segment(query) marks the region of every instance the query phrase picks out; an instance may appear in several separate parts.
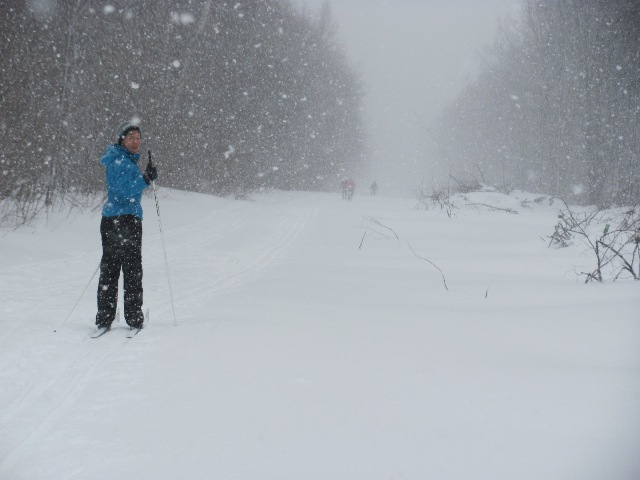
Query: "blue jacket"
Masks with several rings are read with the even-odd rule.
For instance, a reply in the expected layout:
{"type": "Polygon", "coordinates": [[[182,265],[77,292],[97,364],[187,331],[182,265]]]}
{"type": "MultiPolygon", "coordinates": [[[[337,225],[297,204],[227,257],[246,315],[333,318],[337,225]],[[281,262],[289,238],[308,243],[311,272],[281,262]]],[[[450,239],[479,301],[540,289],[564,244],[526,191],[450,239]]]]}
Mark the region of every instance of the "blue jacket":
{"type": "Polygon", "coordinates": [[[106,147],[101,163],[106,167],[107,200],[102,211],[102,216],[109,217],[130,214],[142,219],[143,213],[140,201],[143,191],[148,187],[138,166],[140,155],[136,153],[132,153],[122,146],[117,144],[113,144],[106,147]]]}

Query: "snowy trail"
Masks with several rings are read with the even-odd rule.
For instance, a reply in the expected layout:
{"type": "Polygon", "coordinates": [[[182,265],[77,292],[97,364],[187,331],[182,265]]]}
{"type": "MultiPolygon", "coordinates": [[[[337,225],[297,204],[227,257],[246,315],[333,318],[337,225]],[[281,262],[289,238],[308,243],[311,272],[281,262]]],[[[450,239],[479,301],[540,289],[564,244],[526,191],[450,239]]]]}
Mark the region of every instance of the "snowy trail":
{"type": "Polygon", "coordinates": [[[145,305],[151,307],[151,325],[133,340],[127,340],[121,324],[100,340],[88,339],[95,308],[95,280],[64,327],[53,333],[70,310],[99,258],[98,216],[86,215],[39,225],[35,230],[10,233],[0,239],[0,273],[0,477],[14,480],[227,478],[240,479],[455,479],[636,480],[640,471],[636,448],[640,441],[640,363],[637,283],[631,282],[586,286],[575,281],[574,268],[587,260],[580,249],[549,250],[541,237],[551,231],[556,214],[552,207],[519,208],[519,199],[486,195],[480,201],[518,209],[519,215],[461,208],[451,220],[444,212],[415,210],[412,200],[362,197],[344,203],[335,195],[292,192],[259,193],[254,201],[236,201],[161,189],[159,196],[179,323],[174,327],[153,200],[146,196],[143,249],[145,305]],[[439,271],[413,254],[408,246],[441,268],[450,290],[445,290],[439,271]],[[371,217],[395,232],[382,236],[369,226],[371,217]]]}
{"type": "MultiPolygon", "coordinates": [[[[274,262],[291,244],[304,229],[308,221],[315,214],[315,208],[306,208],[296,209],[286,208],[277,216],[270,214],[260,205],[254,205],[250,215],[237,213],[226,214],[235,220],[232,225],[218,224],[215,218],[202,225],[195,225],[195,230],[190,233],[197,240],[179,241],[180,251],[169,260],[179,265],[176,278],[176,305],[188,318],[205,308],[212,298],[226,293],[258,275],[262,269],[274,262]],[[215,236],[207,236],[209,231],[220,230],[215,236]]],[[[168,238],[179,238],[176,233],[168,230],[168,238]]]]}
{"type": "MultiPolygon", "coordinates": [[[[0,451],[4,453],[0,461],[0,475],[10,470],[13,464],[19,456],[33,444],[50,435],[64,410],[73,404],[78,397],[78,394],[91,379],[96,370],[102,365],[102,361],[117,350],[119,344],[103,342],[99,345],[87,338],[80,347],[70,349],[67,355],[54,360],[50,355],[46,370],[42,370],[31,379],[5,408],[0,416],[0,424],[4,430],[3,440],[10,440],[0,444],[0,451]]],[[[45,355],[45,352],[36,352],[40,355],[45,355]]]]}
{"type": "MultiPolygon", "coordinates": [[[[277,259],[304,229],[317,210],[314,206],[289,206],[285,204],[275,212],[274,206],[248,201],[238,201],[215,208],[202,218],[198,215],[191,217],[180,211],[170,212],[164,220],[168,226],[165,233],[176,306],[182,319],[191,319],[204,309],[217,296],[223,295],[259,274],[261,270],[277,259]]],[[[149,305],[154,305],[153,314],[162,317],[171,315],[166,275],[157,226],[152,223],[154,219],[145,225],[145,230],[150,231],[148,244],[156,247],[144,246],[145,289],[149,305]]]]}
{"type": "MultiPolygon", "coordinates": [[[[177,286],[176,302],[182,321],[192,319],[214,302],[216,297],[237,288],[278,258],[296,238],[316,211],[316,207],[290,208],[283,204],[282,211],[268,213],[263,205],[232,201],[204,216],[185,217],[183,212],[178,211],[184,224],[166,229],[165,234],[170,250],[170,262],[174,264],[177,286]]],[[[62,337],[68,350],[62,349],[39,331],[33,337],[33,325],[14,321],[9,323],[3,337],[4,351],[11,351],[8,344],[26,333],[31,346],[25,345],[13,355],[3,356],[0,371],[6,380],[0,418],[3,434],[0,440],[0,474],[8,472],[20,456],[33,442],[51,435],[60,416],[68,413],[83,390],[107,358],[115,354],[128,342],[116,324],[106,339],[94,340],[87,337],[91,322],[83,329],[72,321],[61,330],[54,342],[62,337]],[[81,343],[75,347],[71,343],[75,340],[81,343]]],[[[39,317],[42,311],[60,311],[69,306],[69,291],[78,291],[79,286],[76,274],[86,263],[99,261],[99,256],[89,252],[70,259],[28,261],[3,268],[3,279],[9,280],[3,291],[7,301],[2,304],[6,312],[26,318],[39,317]],[[33,278],[58,278],[60,281],[33,284],[33,278]],[[24,295],[30,295],[35,301],[25,310],[24,295]]],[[[159,293],[166,289],[164,263],[153,222],[145,223],[145,238],[153,246],[145,249],[145,275],[155,280],[146,282],[147,298],[159,299],[154,303],[165,306],[153,311],[155,317],[171,314],[167,298],[159,293]]],[[[94,297],[94,283],[84,297],[94,297]]],[[[147,201],[145,207],[148,213],[155,213],[147,201]]]]}

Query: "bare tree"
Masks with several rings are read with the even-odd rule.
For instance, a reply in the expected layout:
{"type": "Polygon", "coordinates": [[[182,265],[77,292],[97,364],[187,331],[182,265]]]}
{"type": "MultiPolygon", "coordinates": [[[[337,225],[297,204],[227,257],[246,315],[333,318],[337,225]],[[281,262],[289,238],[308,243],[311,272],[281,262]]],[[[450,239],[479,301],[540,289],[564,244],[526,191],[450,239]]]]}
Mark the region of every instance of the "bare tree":
{"type": "Polygon", "coordinates": [[[113,131],[122,120],[139,119],[146,143],[156,152],[163,186],[222,194],[244,192],[263,187],[324,190],[333,189],[336,176],[346,168],[357,168],[363,160],[362,84],[351,70],[339,46],[328,6],[318,19],[300,14],[288,0],[251,0],[238,3],[219,0],[179,0],[151,5],[141,0],[112,5],[96,0],[75,0],[71,2],[21,2],[14,0],[0,10],[2,75],[0,79],[0,131],[4,135],[1,155],[0,196],[5,208],[16,202],[23,204],[15,212],[33,212],[36,205],[53,208],[55,204],[78,205],[78,197],[101,192],[103,180],[99,157],[106,143],[115,141],[113,131]]]}
{"type": "Polygon", "coordinates": [[[456,171],[469,177],[479,164],[492,184],[509,183],[514,187],[565,197],[573,202],[603,206],[615,204],[635,204],[640,198],[638,173],[640,152],[639,132],[640,102],[640,4],[634,0],[616,0],[612,2],[569,0],[525,0],[519,20],[504,20],[495,42],[487,51],[486,62],[477,78],[450,107],[442,118],[438,129],[437,142],[446,149],[456,171]]]}

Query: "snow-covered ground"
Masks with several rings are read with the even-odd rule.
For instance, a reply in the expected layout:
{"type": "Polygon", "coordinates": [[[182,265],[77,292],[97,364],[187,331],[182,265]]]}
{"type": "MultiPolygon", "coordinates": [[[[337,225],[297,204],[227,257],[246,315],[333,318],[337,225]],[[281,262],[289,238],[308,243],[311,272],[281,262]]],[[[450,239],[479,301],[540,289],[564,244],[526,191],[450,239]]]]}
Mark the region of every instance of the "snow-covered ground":
{"type": "Polygon", "coordinates": [[[0,480],[116,479],[159,480],[191,479],[304,480],[358,479],[509,480],[638,480],[640,472],[640,285],[630,280],[585,285],[575,274],[591,262],[582,247],[546,248],[556,220],[557,206],[544,202],[521,206],[524,195],[477,194],[467,202],[517,210],[518,215],[465,204],[450,219],[444,210],[416,210],[416,200],[357,195],[352,202],[342,201],[337,194],[270,192],[242,201],[159,189],[159,199],[177,316],[174,324],[158,222],[152,197],[146,197],[143,248],[145,307],[152,309],[149,327],[129,341],[124,322],[98,341],[89,338],[95,312],[96,277],[81,296],[100,260],[99,213],[53,215],[25,229],[0,231],[0,480]]]}

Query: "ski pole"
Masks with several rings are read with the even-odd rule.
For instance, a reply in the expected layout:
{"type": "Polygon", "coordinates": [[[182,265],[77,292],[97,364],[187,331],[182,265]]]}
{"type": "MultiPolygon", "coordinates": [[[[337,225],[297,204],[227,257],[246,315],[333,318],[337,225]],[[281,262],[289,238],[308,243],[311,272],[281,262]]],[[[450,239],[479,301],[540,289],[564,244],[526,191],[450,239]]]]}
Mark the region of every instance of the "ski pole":
{"type": "MultiPolygon", "coordinates": [[[[62,323],[58,328],[58,329],[62,329],[75,310],[80,301],[84,295],[87,289],[93,280],[100,267],[100,263],[99,262],[98,266],[92,275],[89,281],[84,288],[80,296],[71,310],[65,319],[62,323]]],[[[54,329],[54,333],[58,331],[54,329]]]]}
{"type": "MultiPolygon", "coordinates": [[[[171,303],[174,321],[174,325],[178,326],[177,325],[177,319],[176,315],[171,281],[168,261],[165,242],[159,208],[159,204],[154,180],[152,180],[151,183],[154,195],[158,219],[162,245],[166,270],[171,303]]],[[[152,167],[152,157],[151,150],[148,150],[148,156],[149,160],[148,165],[152,167]]]]}

